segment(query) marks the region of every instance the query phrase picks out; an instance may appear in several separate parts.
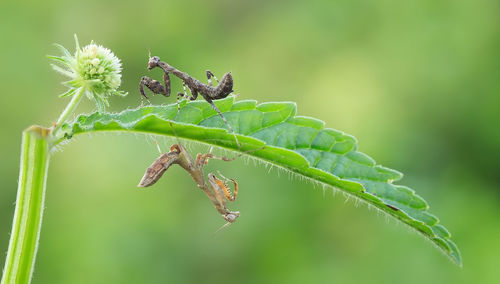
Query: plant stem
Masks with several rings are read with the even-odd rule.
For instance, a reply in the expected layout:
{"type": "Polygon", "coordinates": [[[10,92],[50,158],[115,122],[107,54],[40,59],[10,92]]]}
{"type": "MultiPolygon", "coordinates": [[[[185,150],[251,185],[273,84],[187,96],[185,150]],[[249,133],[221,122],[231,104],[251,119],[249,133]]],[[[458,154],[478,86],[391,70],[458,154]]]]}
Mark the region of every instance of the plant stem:
{"type": "Polygon", "coordinates": [[[78,105],[81,99],[81,98],[85,91],[85,88],[81,87],[82,88],[79,88],[76,94],[72,96],[70,103],[69,103],[61,114],[56,123],[53,133],[56,134],[58,129],[61,127],[68,117],[78,105]]]}
{"type": "Polygon", "coordinates": [[[1,284],[14,283],[28,283],[30,282],[33,271],[41,227],[45,195],[45,188],[50,155],[49,147],[50,130],[39,126],[31,126],[23,132],[23,139],[21,153],[21,163],[16,204],[11,235],[1,284]]]}

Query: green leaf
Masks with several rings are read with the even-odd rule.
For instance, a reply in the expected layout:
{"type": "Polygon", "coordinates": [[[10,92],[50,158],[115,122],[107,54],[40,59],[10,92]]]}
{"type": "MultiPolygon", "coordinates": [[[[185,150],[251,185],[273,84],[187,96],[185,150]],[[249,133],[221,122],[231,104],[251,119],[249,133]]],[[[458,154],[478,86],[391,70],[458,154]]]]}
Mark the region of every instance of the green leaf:
{"type": "Polygon", "coordinates": [[[242,146],[239,150],[232,134],[222,120],[206,101],[196,101],[183,104],[178,113],[176,104],[164,106],[147,106],[116,113],[97,113],[79,116],[74,123],[65,126],[65,136],[69,138],[78,134],[99,131],[124,131],[176,136],[237,151],[255,150],[247,153],[249,156],[288,170],[320,184],[338,189],[374,207],[409,226],[431,241],[457,264],[461,266],[461,258],[459,250],[450,238],[450,234],[443,226],[439,225],[439,219],[428,212],[429,205],[410,188],[392,183],[402,178],[402,173],[379,165],[367,155],[357,151],[357,142],[354,137],[338,130],[324,128],[324,122],[310,117],[296,116],[296,104],[292,102],[276,102],[259,104],[252,100],[234,102],[233,96],[215,102],[235,131],[242,146]]]}

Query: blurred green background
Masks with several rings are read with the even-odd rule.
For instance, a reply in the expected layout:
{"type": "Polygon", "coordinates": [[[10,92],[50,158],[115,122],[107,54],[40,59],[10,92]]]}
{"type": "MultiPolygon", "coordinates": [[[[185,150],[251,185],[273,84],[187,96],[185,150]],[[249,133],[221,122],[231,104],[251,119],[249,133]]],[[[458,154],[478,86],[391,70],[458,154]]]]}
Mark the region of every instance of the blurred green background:
{"type": "MultiPolygon", "coordinates": [[[[45,55],[59,53],[51,44],[57,42],[74,51],[73,34],[78,34],[82,46],[92,40],[113,50],[123,62],[123,88],[130,96],[112,99],[112,112],[139,105],[138,80],[146,71],[148,49],[172,65],[203,80],[206,68],[220,76],[231,69],[240,98],[262,101],[297,101],[300,114],[323,119],[328,126],[357,136],[362,150],[384,165],[406,173],[401,183],[412,187],[431,204],[431,210],[451,232],[462,253],[464,267],[461,271],[418,235],[371,210],[309,184],[240,159],[229,164],[215,161],[208,166],[240,181],[240,199],[230,206],[243,214],[235,224],[215,235],[223,220],[185,172],[172,167],[158,184],[144,191],[136,187],[144,171],[158,155],[152,139],[141,135],[105,134],[78,137],[53,156],[49,172],[44,221],[33,283],[499,283],[500,227],[500,170],[500,138],[498,127],[500,120],[500,5],[498,1],[430,1],[140,1],[2,1],[0,5],[0,69],[2,138],[0,142],[0,252],[7,251],[17,185],[21,131],[33,123],[51,125],[68,101],[57,97],[65,89],[60,83],[63,78],[51,70],[45,55]]],[[[90,112],[94,107],[85,100],[77,111],[90,112]]],[[[173,98],[154,97],[154,103],[173,103],[173,98]]],[[[190,145],[191,151],[208,151],[206,146],[190,145]]],[[[164,151],[173,140],[160,139],[164,151]]],[[[173,93],[181,89],[178,79],[174,79],[173,93]]],[[[158,69],[149,75],[161,79],[158,69]]]]}

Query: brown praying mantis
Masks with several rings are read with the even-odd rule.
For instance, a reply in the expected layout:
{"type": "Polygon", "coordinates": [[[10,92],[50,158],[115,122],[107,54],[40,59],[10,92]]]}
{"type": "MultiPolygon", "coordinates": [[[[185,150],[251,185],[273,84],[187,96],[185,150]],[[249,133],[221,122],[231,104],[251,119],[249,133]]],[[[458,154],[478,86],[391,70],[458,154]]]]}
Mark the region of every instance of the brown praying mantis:
{"type": "Polygon", "coordinates": [[[235,132],[232,127],[214,103],[213,100],[223,99],[233,92],[233,78],[231,72],[228,72],[224,74],[220,81],[215,77],[214,73],[209,70],[206,70],[208,85],[203,83],[195,78],[186,73],[179,70],[165,62],[161,61],[159,57],[149,55],[148,70],[151,70],[158,67],[163,70],[164,74],[163,80],[164,86],[160,82],[144,75],[139,84],[139,92],[150,104],[151,102],[145,93],[144,86],[145,86],[155,94],[161,94],[168,98],[171,94],[170,77],[170,73],[182,80],[184,92],[179,92],[177,95],[177,102],[178,112],[180,109],[179,98],[185,98],[191,100],[196,100],[199,93],[207,101],[218,114],[232,133],[239,148],[241,147],[235,132]],[[214,78],[218,84],[217,86],[213,86],[211,78],[214,78]],[[186,86],[191,93],[191,97],[187,95],[186,86]]]}
{"type": "Polygon", "coordinates": [[[237,211],[231,211],[226,207],[227,200],[232,201],[236,199],[238,192],[238,183],[233,179],[226,178],[219,173],[224,180],[219,179],[212,173],[208,173],[208,184],[205,180],[203,168],[208,162],[210,158],[226,161],[231,161],[240,156],[230,158],[215,156],[211,152],[204,154],[197,153],[195,161],[182,144],[178,143],[173,145],[168,153],[163,154],[153,162],[151,166],[147,168],[145,173],[138,186],[139,187],[147,187],[156,183],[171,165],[178,164],[188,172],[201,190],[203,190],[215,207],[216,209],[227,222],[226,226],[235,221],[241,214],[237,211]],[[226,182],[231,181],[234,185],[234,196],[231,192],[226,182]]]}

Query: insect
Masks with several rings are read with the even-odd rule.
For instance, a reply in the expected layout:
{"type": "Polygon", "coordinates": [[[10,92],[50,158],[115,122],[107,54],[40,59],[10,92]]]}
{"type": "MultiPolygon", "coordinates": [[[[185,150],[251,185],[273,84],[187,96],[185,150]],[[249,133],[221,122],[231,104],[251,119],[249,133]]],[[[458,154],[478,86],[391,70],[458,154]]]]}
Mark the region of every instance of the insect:
{"type": "Polygon", "coordinates": [[[233,179],[226,178],[219,173],[224,180],[219,179],[212,173],[208,173],[208,184],[205,180],[203,168],[208,163],[209,159],[217,159],[225,161],[232,161],[239,156],[233,158],[219,157],[214,155],[210,152],[205,154],[197,154],[195,160],[182,145],[179,143],[173,145],[168,153],[163,154],[158,158],[147,168],[145,173],[137,187],[147,187],[156,183],[170,166],[174,164],[178,164],[188,172],[201,190],[203,190],[225,221],[227,221],[226,226],[234,222],[241,214],[237,211],[230,211],[226,205],[227,201],[234,201],[238,193],[238,183],[233,179]],[[227,184],[228,180],[234,184],[234,196],[231,192],[227,184]]]}
{"type": "Polygon", "coordinates": [[[169,73],[174,75],[182,80],[184,92],[179,92],[177,95],[177,100],[178,110],[180,109],[179,104],[179,99],[183,97],[190,100],[196,100],[199,93],[208,102],[219,115],[231,131],[239,148],[241,148],[234,130],[218,108],[212,101],[225,98],[233,91],[233,78],[231,72],[228,72],[224,74],[220,81],[215,76],[211,71],[206,70],[208,85],[179,70],[160,60],[161,59],[157,56],[149,57],[148,64],[148,71],[158,67],[164,71],[163,81],[164,85],[160,82],[144,75],[139,84],[139,90],[141,95],[150,103],[151,103],[145,92],[144,87],[145,86],[155,94],[161,94],[168,98],[171,94],[170,77],[169,73]],[[212,83],[212,76],[218,83],[215,88],[212,83]],[[190,90],[191,96],[187,96],[186,87],[190,90]]]}

